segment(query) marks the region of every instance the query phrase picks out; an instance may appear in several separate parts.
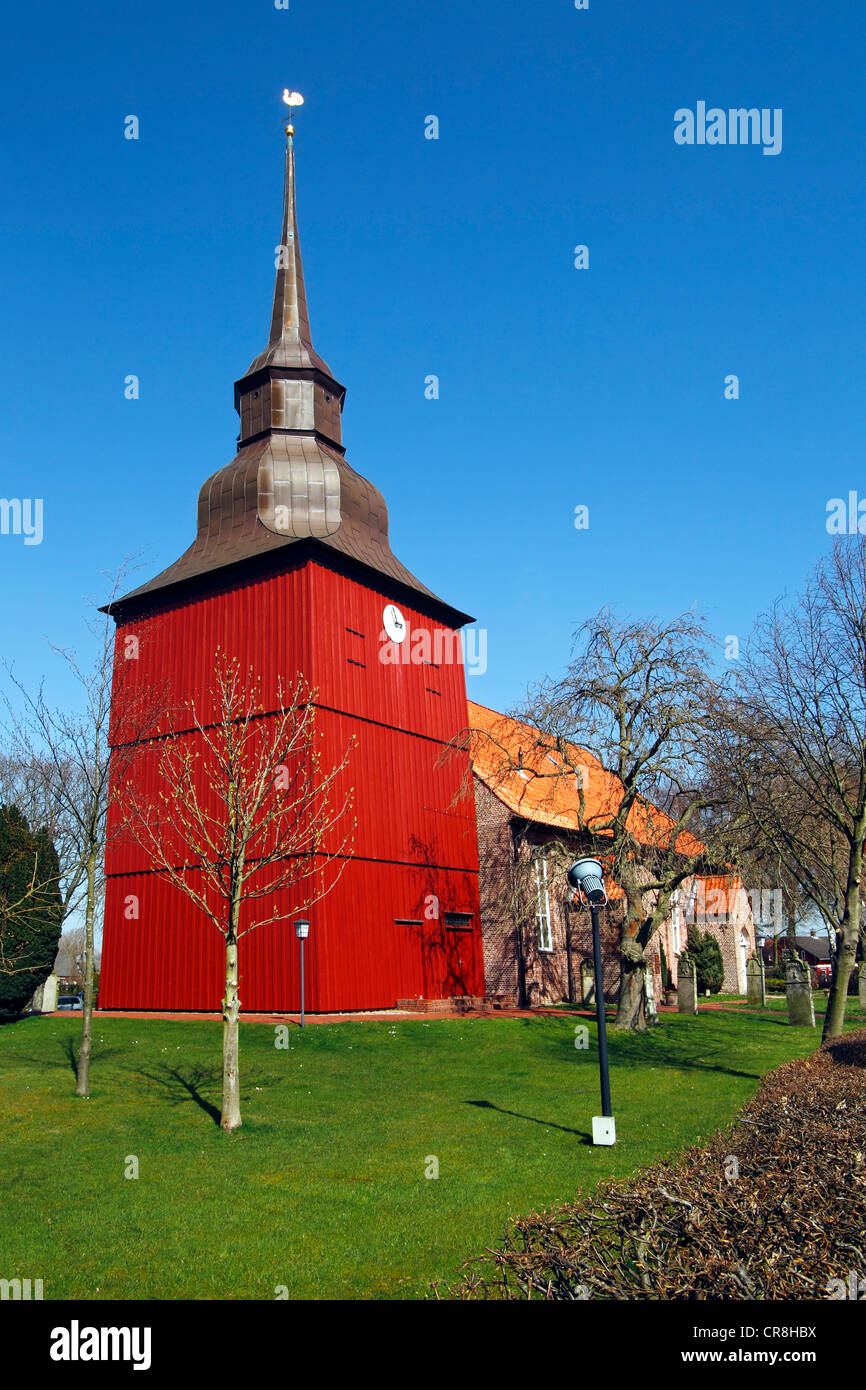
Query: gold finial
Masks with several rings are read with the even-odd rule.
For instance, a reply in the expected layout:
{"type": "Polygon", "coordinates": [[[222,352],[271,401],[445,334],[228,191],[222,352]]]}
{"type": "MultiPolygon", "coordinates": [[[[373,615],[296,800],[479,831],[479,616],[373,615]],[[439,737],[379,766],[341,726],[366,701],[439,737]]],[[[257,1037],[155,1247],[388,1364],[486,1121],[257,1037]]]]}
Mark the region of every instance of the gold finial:
{"type": "MultiPolygon", "coordinates": [[[[287,88],[283,90],[282,98],[283,102],[290,108],[303,105],[305,100],[302,95],[295,91],[291,91],[287,88]]],[[[295,132],[294,126],[290,121],[285,128],[285,132],[287,136],[293,136],[295,132]]]]}

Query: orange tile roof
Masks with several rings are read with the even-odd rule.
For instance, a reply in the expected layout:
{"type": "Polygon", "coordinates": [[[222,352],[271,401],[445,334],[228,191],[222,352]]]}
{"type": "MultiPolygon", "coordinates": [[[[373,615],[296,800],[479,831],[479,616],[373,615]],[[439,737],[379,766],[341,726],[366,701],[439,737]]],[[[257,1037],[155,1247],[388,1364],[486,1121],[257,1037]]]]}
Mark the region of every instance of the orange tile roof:
{"type": "MultiPolygon", "coordinates": [[[[576,832],[579,828],[579,808],[578,771],[583,785],[585,821],[591,826],[614,816],[622,794],[622,783],[588,751],[568,744],[567,764],[563,762],[554,740],[531,726],[469,700],[470,755],[474,772],[515,815],[550,826],[576,832]]],[[[626,825],[641,843],[664,847],[675,822],[660,809],[643,803],[632,808],[626,825]]],[[[684,855],[700,853],[705,846],[687,831],[679,832],[676,849],[684,855]]]]}

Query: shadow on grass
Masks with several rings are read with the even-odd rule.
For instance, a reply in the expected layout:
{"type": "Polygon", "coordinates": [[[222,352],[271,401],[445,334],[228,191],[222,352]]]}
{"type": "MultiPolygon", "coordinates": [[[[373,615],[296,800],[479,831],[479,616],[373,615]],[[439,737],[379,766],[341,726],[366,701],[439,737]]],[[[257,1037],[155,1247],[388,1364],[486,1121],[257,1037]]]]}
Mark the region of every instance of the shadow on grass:
{"type": "MultiPolygon", "coordinates": [[[[759,1052],[752,1067],[752,1049],[760,1049],[769,1043],[773,1048],[785,1032],[795,1039],[812,1036],[817,1047],[820,1041],[821,1018],[814,1029],[791,1026],[786,1013],[767,1010],[740,1014],[735,1032],[727,1033],[725,1024],[715,1025],[715,1020],[724,1017],[722,1011],[707,1011],[696,1017],[683,1017],[672,1027],[653,1028],[642,1034],[610,1032],[608,1036],[612,1066],[619,1065],[638,1071],[644,1067],[712,1073],[739,1079],[758,1080],[769,1069],[788,1059],[784,1056],[768,1059],[759,1052]],[[764,1029],[777,1030],[777,1034],[765,1033],[764,1029]]],[[[735,1017],[731,1010],[725,1017],[735,1017]]]]}
{"type": "Polygon", "coordinates": [[[139,1070],[135,1074],[164,1088],[168,1093],[169,1104],[183,1104],[191,1100],[213,1119],[214,1123],[219,1127],[221,1115],[221,1109],[208,1100],[202,1092],[203,1087],[222,1086],[222,1066],[212,1066],[190,1065],[186,1067],[173,1067],[163,1065],[150,1072],[139,1070]]]}
{"type": "MultiPolygon", "coordinates": [[[[623,1068],[633,1072],[642,1072],[646,1069],[714,1073],[739,1079],[757,1080],[767,1068],[758,1064],[754,1070],[728,1065],[728,1060],[736,1046],[736,1041],[720,1040],[716,1037],[665,1037],[652,1030],[642,1034],[607,1034],[611,1069],[623,1068]]],[[[543,1049],[551,1059],[563,1060],[563,1047],[560,1039],[547,1039],[543,1049]]],[[[594,1033],[591,1037],[590,1051],[580,1053],[584,1057],[597,1057],[597,1043],[594,1033]]],[[[775,1019],[759,1020],[774,1024],[775,1019]]]]}
{"type": "MultiPolygon", "coordinates": [[[[61,1041],[61,1049],[70,1068],[74,1076],[77,1078],[78,1062],[78,1052],[73,1036],[69,1035],[61,1041]]],[[[92,1052],[90,1060],[94,1060],[92,1052]]]]}
{"type": "Polygon", "coordinates": [[[542,1126],[548,1129],[555,1129],[579,1137],[583,1143],[591,1144],[591,1134],[586,1132],[534,1117],[506,1109],[486,1100],[470,1100],[463,1103],[480,1109],[493,1110],[499,1113],[528,1121],[542,1126]]]}
{"type": "Polygon", "coordinates": [[[629,1054],[618,1058],[616,1049],[611,1048],[611,1068],[615,1067],[617,1062],[631,1069],[638,1069],[644,1064],[671,1071],[711,1073],[752,1081],[759,1080],[767,1068],[759,1065],[752,1069],[745,1069],[726,1065],[715,1059],[729,1055],[729,1050],[721,1047],[714,1049],[704,1047],[690,1054],[680,1053],[673,1053],[661,1059],[656,1058],[636,1059],[629,1054]]]}
{"type": "MultiPolygon", "coordinates": [[[[70,1069],[73,1075],[77,1077],[78,1045],[77,1036],[68,1035],[60,1041],[58,1047],[61,1057],[55,1060],[43,1055],[35,1055],[19,1052],[7,1052],[3,1054],[4,1062],[11,1061],[29,1064],[42,1070],[53,1069],[70,1069]]],[[[124,1049],[119,1047],[101,1048],[95,1042],[92,1046],[91,1063],[95,1066],[117,1055],[124,1053],[124,1049]]]]}

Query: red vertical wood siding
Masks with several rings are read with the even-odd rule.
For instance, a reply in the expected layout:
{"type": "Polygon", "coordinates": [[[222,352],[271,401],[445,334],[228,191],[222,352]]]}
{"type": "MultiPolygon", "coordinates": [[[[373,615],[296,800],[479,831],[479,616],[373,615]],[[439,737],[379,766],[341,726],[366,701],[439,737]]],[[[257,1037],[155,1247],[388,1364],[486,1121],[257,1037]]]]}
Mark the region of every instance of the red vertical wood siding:
{"type": "MultiPolygon", "coordinates": [[[[392,1006],[398,998],[483,992],[476,827],[465,754],[442,757],[447,742],[467,724],[465,679],[453,633],[371,577],[370,585],[309,560],[274,574],[221,585],[205,596],[164,603],[118,626],[116,677],[125,699],[136,690],[158,692],[161,731],[190,729],[187,701],[193,696],[202,719],[212,718],[211,691],[217,651],[257,674],[263,707],[277,708],[279,683],[288,689],[300,670],[316,689],[323,767],[338,761],[351,736],[357,739],[344,780],[354,791],[357,826],[350,860],[336,888],[310,910],[311,934],[307,952],[307,1006],[312,1010],[350,1010],[392,1006]],[[398,655],[418,653],[423,632],[429,633],[428,663],[382,661],[382,609],[396,601],[411,629],[398,655]],[[445,930],[445,912],[472,913],[472,931],[458,934],[445,930]]],[[[104,1008],[217,1009],[223,992],[223,938],[183,894],[148,869],[147,858],[122,829],[115,809],[106,857],[107,887],[100,1002],[104,1008]]],[[[294,1010],[299,1004],[298,949],[290,917],[305,906],[286,891],[277,904],[289,919],[251,932],[240,941],[241,1001],[248,1011],[294,1010]]],[[[158,787],[158,742],[137,757],[131,775],[143,800],[158,787]]]]}

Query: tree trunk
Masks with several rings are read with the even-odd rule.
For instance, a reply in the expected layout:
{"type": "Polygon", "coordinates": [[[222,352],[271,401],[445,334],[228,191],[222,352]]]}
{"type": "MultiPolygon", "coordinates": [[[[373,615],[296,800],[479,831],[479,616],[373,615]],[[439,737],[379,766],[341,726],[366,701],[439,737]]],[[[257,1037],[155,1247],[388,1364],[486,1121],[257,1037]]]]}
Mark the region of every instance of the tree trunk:
{"type": "Polygon", "coordinates": [[[617,1031],[627,1031],[642,1032],[647,1030],[645,1000],[644,960],[636,961],[624,956],[621,959],[621,978],[617,1012],[613,1026],[617,1031]]]}
{"type": "Polygon", "coordinates": [[[796,932],[796,914],[792,903],[789,902],[788,906],[787,915],[788,920],[786,934],[789,945],[789,950],[792,955],[797,955],[796,932]]]}
{"type": "Polygon", "coordinates": [[[223,1000],[223,1085],[221,1126],[227,1133],[242,1125],[239,1098],[239,1023],[240,1003],[238,995],[238,941],[232,930],[226,940],[225,996],[223,1000]]]}
{"type": "Polygon", "coordinates": [[[849,865],[845,910],[841,924],[841,942],[837,936],[837,950],[822,1036],[822,1040],[841,1036],[844,1028],[848,984],[855,965],[858,941],[860,933],[860,882],[862,867],[862,835],[858,835],[849,865]]]}
{"type": "Polygon", "coordinates": [[[613,1027],[617,1030],[643,1032],[647,1030],[644,968],[646,964],[643,948],[642,934],[644,923],[642,900],[634,898],[628,905],[626,920],[622,923],[620,950],[620,986],[617,1012],[613,1027]]]}
{"type": "Polygon", "coordinates": [[[94,931],[96,867],[97,849],[93,844],[87,858],[87,883],[85,921],[85,969],[81,1043],[78,1056],[76,1090],[78,1096],[89,1098],[89,1082],[92,1047],[92,1022],[94,971],[94,931]]]}
{"type": "Polygon", "coordinates": [[[844,1024],[848,986],[851,974],[855,967],[857,944],[859,932],[850,921],[843,921],[841,946],[837,949],[831,986],[829,993],[822,1034],[822,1041],[842,1035],[844,1024]]]}

